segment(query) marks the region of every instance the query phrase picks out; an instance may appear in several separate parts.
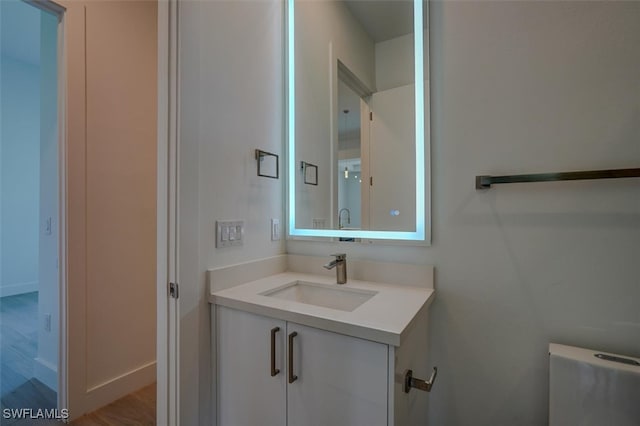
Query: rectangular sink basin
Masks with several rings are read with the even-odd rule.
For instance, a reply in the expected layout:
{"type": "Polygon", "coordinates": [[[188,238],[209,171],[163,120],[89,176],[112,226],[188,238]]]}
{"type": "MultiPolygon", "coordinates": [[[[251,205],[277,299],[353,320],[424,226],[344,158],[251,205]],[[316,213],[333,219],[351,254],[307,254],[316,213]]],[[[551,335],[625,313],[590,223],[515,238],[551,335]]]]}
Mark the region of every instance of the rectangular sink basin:
{"type": "Polygon", "coordinates": [[[337,285],[334,287],[315,283],[300,281],[295,281],[284,286],[262,293],[260,295],[312,305],[344,311],[351,312],[378,293],[373,291],[341,287],[337,285]]]}

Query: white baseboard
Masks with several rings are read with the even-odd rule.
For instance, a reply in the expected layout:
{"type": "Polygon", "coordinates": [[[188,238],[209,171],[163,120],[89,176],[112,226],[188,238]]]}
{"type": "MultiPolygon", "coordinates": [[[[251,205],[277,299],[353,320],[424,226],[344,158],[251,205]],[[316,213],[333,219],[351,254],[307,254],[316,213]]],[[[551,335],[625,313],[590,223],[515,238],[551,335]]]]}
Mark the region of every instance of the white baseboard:
{"type": "Polygon", "coordinates": [[[34,281],[30,282],[19,283],[7,284],[0,284],[0,297],[10,296],[38,291],[38,281],[34,281]]]}
{"type": "Polygon", "coordinates": [[[58,391],[58,381],[57,366],[52,364],[49,362],[40,358],[34,358],[34,378],[35,378],[56,392],[58,391]]]}
{"type": "Polygon", "coordinates": [[[156,381],[156,361],[152,361],[117,377],[115,377],[102,383],[89,387],[85,395],[86,397],[81,405],[80,409],[70,413],[71,417],[69,420],[73,420],[83,415],[93,411],[111,403],[120,398],[149,385],[156,381]]]}

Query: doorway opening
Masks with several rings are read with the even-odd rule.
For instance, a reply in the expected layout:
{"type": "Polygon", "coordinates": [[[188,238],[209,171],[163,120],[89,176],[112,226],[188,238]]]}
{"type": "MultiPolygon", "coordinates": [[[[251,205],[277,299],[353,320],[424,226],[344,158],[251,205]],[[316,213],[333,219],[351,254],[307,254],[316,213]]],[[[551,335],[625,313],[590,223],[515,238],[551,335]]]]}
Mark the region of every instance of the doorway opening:
{"type": "Polygon", "coordinates": [[[58,34],[59,16],[23,1],[8,0],[0,2],[0,297],[0,400],[2,409],[52,409],[58,407],[60,352],[60,297],[61,269],[60,172],[58,70],[58,34]]]}
{"type": "MultiPolygon", "coordinates": [[[[362,150],[363,148],[361,127],[362,105],[362,98],[340,78],[338,85],[338,115],[337,119],[338,137],[338,229],[361,229],[362,225],[361,213],[362,159],[362,150]]],[[[354,240],[341,238],[340,241],[354,240]]]]}

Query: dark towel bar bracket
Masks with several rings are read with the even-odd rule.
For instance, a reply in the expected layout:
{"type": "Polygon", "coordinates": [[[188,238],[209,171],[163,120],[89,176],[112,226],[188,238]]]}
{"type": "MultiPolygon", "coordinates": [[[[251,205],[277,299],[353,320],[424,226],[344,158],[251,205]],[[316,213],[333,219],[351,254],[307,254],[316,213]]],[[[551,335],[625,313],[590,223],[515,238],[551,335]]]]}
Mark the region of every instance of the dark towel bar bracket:
{"type": "Polygon", "coordinates": [[[629,169],[618,169],[590,171],[563,172],[555,173],[529,174],[497,176],[482,175],[484,176],[476,176],[476,189],[488,189],[494,184],[533,182],[576,180],[611,179],[618,178],[629,178],[640,177],[640,168],[633,168],[629,169]]]}

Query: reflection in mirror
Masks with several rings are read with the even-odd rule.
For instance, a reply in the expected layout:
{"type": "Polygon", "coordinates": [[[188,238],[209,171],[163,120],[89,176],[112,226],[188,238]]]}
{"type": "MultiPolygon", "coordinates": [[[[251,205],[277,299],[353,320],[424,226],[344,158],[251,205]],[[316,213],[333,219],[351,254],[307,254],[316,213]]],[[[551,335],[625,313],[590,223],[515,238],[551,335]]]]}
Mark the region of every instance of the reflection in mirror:
{"type": "Polygon", "coordinates": [[[337,199],[338,207],[338,229],[361,229],[362,225],[361,214],[361,192],[362,181],[361,158],[361,133],[360,124],[362,112],[360,106],[361,99],[341,78],[338,83],[338,115],[337,119],[338,135],[337,199]]]}
{"type": "Polygon", "coordinates": [[[427,33],[424,29],[426,13],[422,0],[288,0],[287,20],[288,72],[289,232],[290,236],[321,236],[338,238],[342,241],[360,239],[428,240],[425,222],[427,193],[425,145],[425,120],[429,118],[425,108],[427,56],[425,50],[427,33]],[[295,167],[305,157],[324,170],[315,186],[304,185],[305,175],[295,167]]]}
{"type": "Polygon", "coordinates": [[[302,161],[302,167],[304,178],[304,183],[311,185],[318,185],[318,169],[316,165],[302,161]]]}

